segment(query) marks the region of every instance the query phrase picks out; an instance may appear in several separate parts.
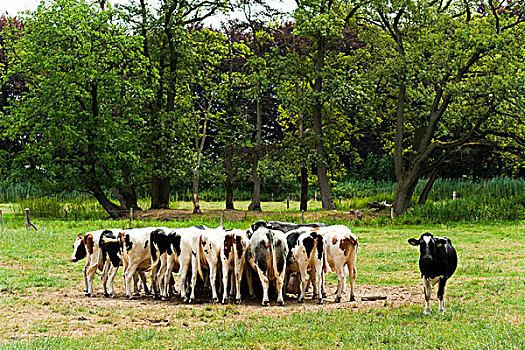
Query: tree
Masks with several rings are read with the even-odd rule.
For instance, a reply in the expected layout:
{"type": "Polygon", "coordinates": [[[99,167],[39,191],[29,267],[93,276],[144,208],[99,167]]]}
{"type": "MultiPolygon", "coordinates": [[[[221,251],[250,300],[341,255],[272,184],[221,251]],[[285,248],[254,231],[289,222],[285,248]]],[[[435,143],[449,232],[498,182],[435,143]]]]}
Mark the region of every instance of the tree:
{"type": "Polygon", "coordinates": [[[145,55],[150,59],[152,65],[159,73],[159,83],[154,85],[156,100],[150,107],[148,126],[149,151],[151,155],[149,165],[151,169],[151,209],[169,208],[170,180],[172,176],[177,175],[181,177],[187,175],[182,169],[189,167],[188,156],[191,150],[188,140],[191,132],[188,128],[191,123],[191,118],[187,108],[189,102],[188,79],[192,80],[188,68],[192,64],[187,60],[192,58],[192,45],[189,27],[196,25],[226,8],[227,2],[223,0],[203,1],[192,0],[183,2],[171,0],[161,0],[156,15],[145,0],[138,0],[139,4],[128,6],[127,8],[138,30],[144,38],[145,55]],[[173,168],[173,164],[180,164],[180,167],[173,168]]]}
{"type": "Polygon", "coordinates": [[[135,187],[143,180],[144,172],[140,156],[141,142],[134,136],[144,123],[141,112],[144,102],[150,98],[150,91],[144,87],[144,69],[149,64],[142,54],[141,38],[129,36],[125,28],[119,25],[118,13],[108,5],[104,10],[87,1],[57,0],[39,6],[36,12],[26,19],[27,31],[18,46],[20,61],[12,66],[13,73],[25,76],[28,92],[21,100],[14,103],[11,121],[13,138],[24,148],[16,157],[17,173],[19,177],[36,181],[50,192],[66,190],[76,190],[91,193],[112,217],[117,217],[130,208],[138,209],[135,187]],[[119,204],[112,202],[113,197],[119,204]]]}
{"type": "Polygon", "coordinates": [[[14,49],[15,44],[19,41],[24,32],[24,25],[20,19],[16,17],[8,17],[3,14],[0,18],[0,69],[1,73],[0,78],[0,130],[3,130],[0,134],[0,178],[6,177],[10,167],[10,163],[14,155],[20,151],[19,145],[10,138],[7,132],[9,126],[6,122],[5,115],[10,114],[11,101],[20,99],[26,90],[24,78],[19,75],[9,74],[10,65],[16,56],[14,49]]]}
{"type": "MultiPolygon", "coordinates": [[[[315,138],[316,168],[323,210],[331,210],[337,208],[333,202],[329,179],[330,159],[330,150],[328,146],[336,146],[338,142],[330,142],[330,136],[341,135],[341,129],[348,127],[352,129],[355,126],[340,122],[336,128],[330,128],[328,120],[331,118],[336,119],[345,119],[345,115],[341,114],[345,102],[354,98],[352,89],[353,71],[352,63],[348,62],[348,57],[352,56],[349,52],[341,51],[340,41],[345,37],[345,30],[350,27],[353,18],[360,4],[352,7],[347,2],[327,0],[315,1],[305,0],[307,1],[296,1],[298,6],[294,13],[296,24],[293,32],[311,42],[311,51],[302,56],[304,64],[309,65],[307,79],[310,91],[306,91],[309,105],[315,138]],[[347,97],[342,93],[347,89],[347,97]]],[[[348,134],[345,129],[343,134],[348,134]]],[[[332,168],[333,172],[337,168],[332,168]]]]}
{"type": "Polygon", "coordinates": [[[523,135],[523,128],[509,110],[509,98],[521,102],[522,97],[515,94],[523,77],[523,45],[519,34],[523,30],[525,17],[522,4],[517,2],[502,2],[499,6],[493,1],[476,2],[460,1],[401,1],[388,2],[374,1],[363,11],[367,32],[363,39],[369,46],[374,62],[365,73],[374,80],[377,87],[375,99],[386,116],[393,116],[394,139],[393,144],[397,185],[393,206],[396,214],[405,213],[408,209],[418,181],[424,176],[428,176],[428,183],[422,195],[424,201],[441,167],[451,156],[465,148],[482,147],[494,150],[506,147],[502,137],[508,131],[522,131],[515,133],[523,135]]]}

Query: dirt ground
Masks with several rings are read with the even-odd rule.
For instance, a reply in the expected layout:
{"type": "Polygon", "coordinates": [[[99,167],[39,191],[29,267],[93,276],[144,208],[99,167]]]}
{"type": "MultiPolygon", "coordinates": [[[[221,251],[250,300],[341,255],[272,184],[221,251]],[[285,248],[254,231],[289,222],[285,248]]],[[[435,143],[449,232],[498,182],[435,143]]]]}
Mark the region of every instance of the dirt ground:
{"type": "Polygon", "coordinates": [[[124,297],[122,285],[116,284],[117,298],[103,298],[99,285],[97,297],[89,298],[85,296],[80,284],[52,292],[35,289],[24,295],[5,291],[0,294],[0,298],[11,297],[17,301],[6,307],[0,308],[0,318],[7,321],[0,336],[0,344],[46,336],[83,337],[107,332],[109,324],[115,330],[155,329],[161,327],[183,327],[192,328],[215,323],[231,323],[249,320],[255,316],[276,317],[285,317],[295,313],[314,312],[320,310],[328,312],[347,309],[359,312],[373,308],[394,308],[408,304],[423,304],[422,288],[418,286],[402,287],[395,286],[383,287],[357,285],[355,291],[357,302],[348,302],[349,295],[345,295],[342,303],[334,303],[335,285],[327,285],[328,296],[322,305],[311,299],[311,292],[307,294],[307,300],[300,305],[294,297],[287,299],[284,306],[277,306],[274,297],[269,307],[262,307],[259,299],[245,300],[241,305],[231,304],[211,304],[204,295],[197,296],[196,304],[184,304],[178,297],[168,301],[153,300],[150,296],[141,295],[137,300],[129,300],[124,297]],[[363,297],[383,297],[374,301],[364,301],[363,297]]]}

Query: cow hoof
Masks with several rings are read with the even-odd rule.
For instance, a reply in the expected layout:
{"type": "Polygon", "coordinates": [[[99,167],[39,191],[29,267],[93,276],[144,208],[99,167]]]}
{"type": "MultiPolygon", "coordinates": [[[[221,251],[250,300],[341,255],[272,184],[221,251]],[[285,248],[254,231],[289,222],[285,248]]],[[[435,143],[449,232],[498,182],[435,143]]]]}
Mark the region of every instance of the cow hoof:
{"type": "Polygon", "coordinates": [[[324,303],[323,299],[318,299],[317,304],[322,305],[324,303]]]}
{"type": "Polygon", "coordinates": [[[218,301],[218,298],[212,298],[211,303],[215,304],[218,303],[219,299],[218,301]]]}
{"type": "Polygon", "coordinates": [[[160,299],[163,301],[167,301],[169,299],[166,297],[162,296],[160,299]]]}
{"type": "Polygon", "coordinates": [[[135,300],[136,298],[132,295],[127,298],[130,300],[135,300]]]}
{"type": "Polygon", "coordinates": [[[304,303],[304,299],[298,299],[298,303],[304,303]]]}
{"type": "Polygon", "coordinates": [[[236,299],[235,302],[235,304],[239,305],[243,303],[242,302],[241,299],[236,299]]]}
{"type": "Polygon", "coordinates": [[[89,295],[88,293],[88,297],[95,298],[95,294],[94,293],[90,293],[89,295]]]}
{"type": "Polygon", "coordinates": [[[326,292],[323,292],[322,294],[322,298],[327,298],[327,296],[328,296],[326,292]]]}
{"type": "Polygon", "coordinates": [[[349,300],[351,302],[356,301],[356,299],[354,295],[352,295],[349,300]]]}
{"type": "Polygon", "coordinates": [[[189,304],[191,304],[195,301],[194,300],[193,298],[189,298],[188,301],[189,304]]]}
{"type": "Polygon", "coordinates": [[[111,297],[110,296],[110,294],[106,293],[104,293],[104,297],[107,298],[111,297]]]}
{"type": "Polygon", "coordinates": [[[341,302],[341,297],[336,297],[334,301],[334,302],[339,303],[341,302]]]}
{"type": "Polygon", "coordinates": [[[285,304],[285,302],[283,301],[279,301],[277,302],[279,306],[284,306],[285,304]]]}
{"type": "Polygon", "coordinates": [[[268,307],[270,305],[269,301],[264,301],[263,300],[262,305],[268,307]]]}

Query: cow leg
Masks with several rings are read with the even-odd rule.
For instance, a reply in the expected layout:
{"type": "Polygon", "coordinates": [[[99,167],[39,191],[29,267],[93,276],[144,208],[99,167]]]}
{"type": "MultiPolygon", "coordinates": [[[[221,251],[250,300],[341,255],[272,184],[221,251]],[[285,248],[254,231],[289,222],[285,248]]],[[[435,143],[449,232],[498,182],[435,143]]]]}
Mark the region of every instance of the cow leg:
{"type": "Polygon", "coordinates": [[[165,279],[165,275],[167,267],[167,253],[165,253],[160,256],[160,267],[157,273],[157,281],[160,298],[160,299],[165,300],[166,296],[165,279]]]}
{"type": "Polygon", "coordinates": [[[430,314],[431,310],[430,303],[432,290],[432,286],[431,281],[423,277],[423,281],[425,298],[425,306],[424,313],[426,314],[430,314]]]}
{"type": "Polygon", "coordinates": [[[103,293],[104,297],[109,297],[109,295],[107,289],[107,285],[108,277],[111,266],[111,262],[108,260],[107,260],[103,267],[101,276],[103,288],[103,293]]]}
{"type": "Polygon", "coordinates": [[[336,264],[335,266],[335,270],[338,282],[337,287],[336,296],[334,301],[338,303],[341,302],[342,295],[346,278],[346,275],[344,270],[344,266],[340,265],[341,264],[336,264]]]}
{"type": "Polygon", "coordinates": [[[245,268],[243,263],[241,262],[237,262],[234,267],[234,271],[235,295],[235,302],[238,304],[242,303],[241,302],[241,289],[242,277],[244,268],[245,268]]]}
{"type": "Polygon", "coordinates": [[[166,256],[166,268],[163,276],[162,277],[162,284],[163,290],[161,290],[161,297],[164,301],[165,300],[169,297],[169,291],[171,283],[172,275],[173,272],[175,267],[175,258],[174,254],[173,254],[166,256]]]}
{"type": "Polygon", "coordinates": [[[144,289],[144,293],[147,295],[150,295],[151,293],[147,285],[147,280],[146,275],[144,271],[141,271],[139,274],[140,280],[142,281],[142,285],[144,289]]]}
{"type": "Polygon", "coordinates": [[[222,298],[222,302],[224,305],[229,298],[228,295],[228,290],[227,285],[228,287],[229,273],[229,262],[223,259],[222,262],[221,266],[222,272],[223,294],[222,298]]]}
{"type": "Polygon", "coordinates": [[[89,268],[91,260],[89,256],[88,255],[86,263],[83,269],[84,285],[84,292],[87,297],[88,294],[88,283],[87,272],[89,268]]]}
{"type": "MultiPolygon", "coordinates": [[[[355,265],[351,270],[349,277],[350,290],[350,294],[349,301],[351,301],[351,302],[356,300],[355,297],[354,291],[355,283],[357,276],[357,271],[355,267],[355,265]]],[[[346,278],[344,278],[344,279],[346,283],[346,278]]]]}
{"type": "Polygon", "coordinates": [[[108,278],[107,277],[108,283],[108,295],[106,295],[113,298],[115,297],[114,292],[114,286],[113,282],[116,275],[118,271],[119,267],[120,266],[116,266],[116,267],[111,265],[109,269],[108,278]]]}
{"type": "Polygon", "coordinates": [[[249,297],[252,299],[256,298],[255,297],[255,294],[253,288],[253,282],[252,275],[253,271],[251,266],[246,265],[244,269],[245,276],[247,281],[249,293],[249,297]]]}
{"type": "Polygon", "coordinates": [[[269,306],[268,290],[269,288],[269,281],[267,277],[263,271],[258,267],[257,266],[257,271],[262,284],[263,292],[262,305],[265,306],[269,306]]]}
{"type": "Polygon", "coordinates": [[[278,295],[277,297],[277,301],[278,305],[283,306],[284,306],[284,296],[283,298],[284,291],[284,287],[285,287],[284,283],[286,271],[286,268],[284,267],[283,271],[280,273],[276,275],[276,286],[278,295]]]}
{"type": "MultiPolygon", "coordinates": [[[[139,274],[136,270],[135,273],[133,275],[133,291],[135,296],[139,296],[140,294],[139,278],[139,274]]],[[[125,276],[125,271],[124,274],[125,276]]]]}
{"type": "Polygon", "coordinates": [[[138,264],[134,263],[130,263],[132,264],[129,264],[124,274],[125,286],[126,291],[126,295],[130,300],[134,299],[134,294],[131,293],[131,286],[132,280],[133,280],[137,270],[138,266],[138,264]]]}
{"type": "MultiPolygon", "coordinates": [[[[210,270],[210,274],[209,278],[211,286],[212,294],[212,298],[211,302],[213,303],[217,303],[218,299],[216,287],[217,271],[217,263],[213,264],[213,261],[211,265],[209,262],[210,270]]],[[[223,294],[227,294],[227,288],[224,288],[223,294]]],[[[226,280],[228,276],[228,274],[227,273],[226,276],[226,280]]]]}
{"type": "Polygon", "coordinates": [[[299,258],[297,261],[298,267],[298,273],[300,280],[300,295],[298,301],[299,303],[303,303],[305,298],[306,290],[306,289],[308,282],[307,264],[306,262],[299,258]]]}
{"type": "Polygon", "coordinates": [[[188,267],[189,261],[186,263],[181,263],[181,264],[178,276],[178,288],[180,292],[180,295],[184,302],[187,302],[187,295],[186,280],[188,272],[188,267]]]}
{"type": "Polygon", "coordinates": [[[314,271],[315,277],[314,282],[315,280],[314,287],[314,296],[313,298],[317,297],[318,299],[318,303],[321,304],[323,303],[323,296],[321,291],[322,287],[321,278],[322,280],[322,260],[319,260],[316,264],[314,271]]]}
{"type": "Polygon", "coordinates": [[[188,303],[192,303],[194,301],[195,297],[195,289],[197,281],[197,257],[192,255],[191,260],[191,270],[192,274],[191,281],[191,289],[190,296],[188,300],[187,299],[188,303]]]}
{"type": "Polygon", "coordinates": [[[439,307],[438,311],[443,314],[444,312],[445,314],[444,301],[444,296],[446,281],[448,280],[444,279],[440,279],[439,282],[438,286],[438,290],[437,294],[439,301],[439,307]]]}
{"type": "Polygon", "coordinates": [[[159,297],[158,278],[158,274],[160,261],[156,262],[153,262],[151,270],[151,288],[153,292],[153,295],[154,299],[158,299],[159,297]]]}

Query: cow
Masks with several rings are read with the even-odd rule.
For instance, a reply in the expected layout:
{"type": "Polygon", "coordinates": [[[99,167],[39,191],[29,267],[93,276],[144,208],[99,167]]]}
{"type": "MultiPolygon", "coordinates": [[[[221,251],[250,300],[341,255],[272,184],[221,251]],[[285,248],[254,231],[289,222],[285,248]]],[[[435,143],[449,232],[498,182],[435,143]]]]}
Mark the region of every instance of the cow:
{"type": "Polygon", "coordinates": [[[208,270],[209,274],[209,282],[211,287],[212,297],[211,301],[214,303],[218,302],[218,295],[216,285],[216,280],[220,261],[221,246],[223,248],[225,232],[221,226],[215,229],[210,229],[208,228],[201,231],[197,241],[195,240],[194,250],[195,256],[191,267],[196,267],[192,272],[191,296],[190,302],[193,300],[196,283],[197,273],[206,283],[202,270],[204,268],[208,270]]]}
{"type": "Polygon", "coordinates": [[[94,276],[97,270],[102,271],[103,290],[106,297],[111,296],[113,292],[112,278],[114,278],[116,271],[109,259],[105,259],[100,245],[103,232],[107,234],[116,234],[119,229],[109,229],[105,230],[99,230],[87,232],[83,237],[79,233],[73,245],[73,253],[70,259],[71,262],[76,262],[86,257],[86,263],[83,270],[84,282],[84,291],[87,296],[94,297],[95,295],[92,284],[94,276]],[[111,278],[109,289],[107,287],[108,278],[111,278]]]}
{"type": "MultiPolygon", "coordinates": [[[[222,276],[223,292],[222,303],[224,304],[228,299],[228,283],[230,275],[231,277],[231,295],[235,289],[235,303],[241,303],[241,288],[242,276],[245,269],[246,255],[249,245],[249,241],[246,230],[234,229],[225,232],[220,251],[220,259],[222,270],[222,276]]],[[[253,296],[253,289],[249,280],[250,292],[253,296]]]]}
{"type": "Polygon", "coordinates": [[[247,260],[250,265],[258,274],[262,285],[263,291],[262,306],[269,306],[268,290],[270,281],[274,281],[278,295],[277,300],[278,305],[284,305],[283,291],[286,266],[286,260],[288,253],[286,238],[281,231],[273,230],[260,226],[251,234],[250,245],[247,255],[247,260]]]}
{"type": "Polygon", "coordinates": [[[286,275],[288,277],[294,272],[299,273],[300,283],[300,294],[297,302],[302,303],[304,300],[308,281],[307,277],[309,273],[314,278],[314,288],[313,299],[318,298],[318,302],[322,304],[323,300],[321,289],[321,282],[325,250],[325,245],[322,236],[317,233],[312,227],[307,228],[303,227],[289,232],[286,235],[288,249],[286,275]]]}
{"type": "Polygon", "coordinates": [[[147,285],[145,272],[150,268],[151,262],[151,256],[150,249],[152,232],[158,229],[154,227],[149,228],[140,228],[125,230],[121,230],[118,238],[121,250],[124,269],[123,274],[125,285],[126,295],[130,300],[139,295],[136,276],[140,276],[146,296],[150,294],[147,285]],[[134,278],[134,293],[131,295],[131,279],[134,278]]]}
{"type": "MultiPolygon", "coordinates": [[[[358,239],[356,235],[347,227],[343,225],[331,225],[333,226],[322,227],[317,230],[318,234],[322,235],[326,248],[325,259],[326,257],[325,272],[330,270],[335,271],[338,281],[335,302],[340,302],[342,298],[342,294],[346,286],[346,272],[348,270],[350,286],[350,292],[349,301],[355,301],[354,287],[357,276],[356,261],[357,257],[358,239]]],[[[325,294],[324,273],[322,279],[322,293],[325,294]]]]}
{"type": "Polygon", "coordinates": [[[437,237],[430,233],[426,232],[419,239],[411,238],[408,241],[409,244],[420,247],[419,268],[421,273],[425,297],[425,306],[424,313],[428,315],[431,311],[430,302],[432,290],[432,286],[438,283],[438,290],[437,294],[439,301],[439,307],[438,312],[445,313],[444,302],[444,295],[446,282],[452,276],[456,269],[457,265],[457,253],[448,237],[437,237]]]}

